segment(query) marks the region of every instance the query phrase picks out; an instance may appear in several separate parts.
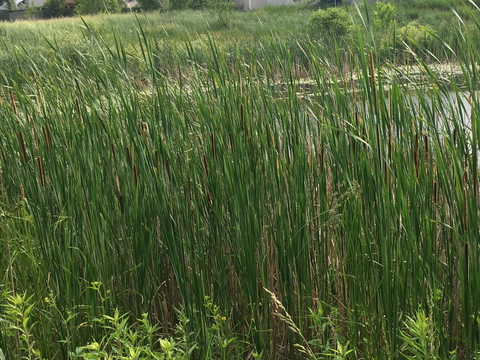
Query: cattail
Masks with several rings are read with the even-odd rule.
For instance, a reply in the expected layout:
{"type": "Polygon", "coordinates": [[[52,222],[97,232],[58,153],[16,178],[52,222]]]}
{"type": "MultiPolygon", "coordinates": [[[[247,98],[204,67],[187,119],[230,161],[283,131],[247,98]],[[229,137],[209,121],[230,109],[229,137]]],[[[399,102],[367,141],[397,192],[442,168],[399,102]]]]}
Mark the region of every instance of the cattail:
{"type": "Polygon", "coordinates": [[[270,141],[268,128],[267,124],[265,124],[266,134],[268,147],[270,148],[270,141]]]}
{"type": "Polygon", "coordinates": [[[28,163],[28,159],[25,145],[22,131],[19,131],[20,140],[22,148],[22,149],[24,156],[25,163],[28,163]]]}
{"type": "Polygon", "coordinates": [[[242,103],[240,108],[241,116],[241,120],[242,132],[244,129],[244,107],[242,103]]]}
{"type": "Polygon", "coordinates": [[[158,152],[156,149],[155,154],[157,165],[157,169],[159,169],[159,159],[158,152]]]}
{"type": "Polygon", "coordinates": [[[391,136],[391,132],[389,132],[388,135],[388,152],[389,160],[392,167],[394,165],[392,159],[392,145],[391,136]]]}
{"type": "Polygon", "coordinates": [[[49,151],[49,145],[46,131],[45,126],[42,126],[42,131],[44,136],[45,144],[46,142],[47,151],[49,151]]]}
{"type": "Polygon", "coordinates": [[[320,153],[320,168],[323,173],[324,167],[324,148],[322,145],[320,153]]]}
{"type": "Polygon", "coordinates": [[[207,161],[205,153],[203,156],[204,165],[206,172],[207,177],[209,174],[208,166],[207,161]]]}
{"type": "Polygon", "coordinates": [[[192,198],[191,183],[191,179],[189,175],[188,177],[188,181],[189,195],[190,201],[192,198]]]}
{"type": "Polygon", "coordinates": [[[453,136],[454,146],[456,146],[457,140],[457,133],[455,128],[453,131],[453,136]]]}
{"type": "Polygon", "coordinates": [[[384,160],[384,180],[385,184],[388,184],[388,173],[389,175],[388,170],[387,164],[384,160]]]}
{"type": "MultiPolygon", "coordinates": [[[[355,111],[354,118],[355,118],[355,122],[357,130],[358,131],[359,122],[358,117],[358,113],[359,112],[355,111]]],[[[356,156],[356,147],[357,141],[354,141],[353,143],[354,153],[355,158],[356,156]]],[[[353,78],[352,80],[352,87],[353,85],[353,78]]]]}
{"type": "Polygon", "coordinates": [[[377,122],[376,126],[377,142],[377,148],[378,156],[380,167],[381,170],[381,164],[382,166],[381,159],[380,141],[379,126],[379,125],[377,122]]]}
{"type": "Polygon", "coordinates": [[[134,168],[135,184],[137,188],[138,185],[138,181],[137,168],[135,163],[133,166],[134,168]]]}
{"type": "MultiPolygon", "coordinates": [[[[13,93],[12,89],[10,89],[10,96],[12,104],[12,108],[13,108],[15,116],[16,115],[18,115],[15,99],[15,97],[13,93]]],[[[17,122],[18,124],[18,119],[17,122]]]]}
{"type": "Polygon", "coordinates": [[[436,205],[437,203],[437,181],[435,181],[434,184],[434,189],[433,200],[436,205]]]}
{"type": "Polygon", "coordinates": [[[215,158],[215,147],[214,134],[215,133],[211,132],[211,136],[212,150],[212,154],[214,160],[215,158]]]}
{"type": "Polygon", "coordinates": [[[171,177],[171,173],[169,161],[168,159],[166,160],[167,170],[170,183],[172,181],[171,177]]]}
{"type": "Polygon", "coordinates": [[[426,135],[424,135],[425,152],[425,153],[427,161],[429,158],[429,147],[428,136],[426,135]]]}
{"type": "Polygon", "coordinates": [[[6,164],[6,157],[4,153],[3,147],[0,147],[4,163],[6,164]]]}
{"type": "Polygon", "coordinates": [[[130,150],[128,146],[126,148],[127,154],[127,158],[130,165],[131,163],[131,159],[130,150]]]}
{"type": "Polygon", "coordinates": [[[419,174],[418,161],[417,153],[415,149],[413,153],[414,157],[414,162],[415,170],[417,178],[418,178],[419,174]]]}
{"type": "Polygon", "coordinates": [[[44,180],[42,168],[41,159],[38,155],[37,159],[39,168],[39,170],[41,182],[42,187],[44,187],[44,180]]]}
{"type": "Polygon", "coordinates": [[[51,149],[52,147],[52,141],[50,131],[48,126],[47,124],[46,128],[48,139],[50,147],[51,149]]]}
{"type": "Polygon", "coordinates": [[[466,196],[467,178],[467,171],[465,170],[462,178],[463,182],[462,187],[463,207],[464,228],[464,230],[467,230],[467,200],[466,196]]]}
{"type": "Polygon", "coordinates": [[[31,116],[28,116],[28,118],[32,126],[33,132],[34,134],[36,149],[38,153],[39,147],[39,141],[35,126],[33,120],[31,116]]]}
{"type": "Polygon", "coordinates": [[[111,147],[113,156],[114,157],[114,161],[117,162],[116,154],[115,150],[114,145],[115,144],[111,143],[111,147]]]}
{"type": "Polygon", "coordinates": [[[83,125],[83,120],[81,112],[78,98],[74,99],[76,100],[76,105],[80,120],[83,125]]]}
{"type": "Polygon", "coordinates": [[[25,194],[23,184],[20,184],[20,190],[21,200],[25,199],[25,194]]]}
{"type": "Polygon", "coordinates": [[[367,150],[366,143],[366,132],[365,127],[363,127],[362,138],[364,142],[364,148],[365,152],[367,150]]]}
{"type": "Polygon", "coordinates": [[[123,196],[120,189],[119,181],[118,176],[116,176],[117,194],[118,199],[120,207],[121,212],[122,214],[124,213],[124,209],[123,196]]]}
{"type": "Polygon", "coordinates": [[[464,251],[465,269],[465,283],[468,284],[469,270],[469,249],[468,242],[465,242],[464,245],[464,251]]]}
{"type": "Polygon", "coordinates": [[[371,50],[369,54],[370,56],[370,67],[371,83],[373,95],[374,105],[375,114],[379,115],[378,114],[378,107],[376,89],[376,81],[375,76],[374,61],[372,52],[371,50]]]}
{"type": "Polygon", "coordinates": [[[208,200],[211,206],[212,206],[212,202],[211,197],[209,191],[207,194],[208,200]]]}
{"type": "Polygon", "coordinates": [[[232,155],[234,155],[234,147],[233,140],[231,132],[229,132],[230,148],[231,146],[232,155]]]}

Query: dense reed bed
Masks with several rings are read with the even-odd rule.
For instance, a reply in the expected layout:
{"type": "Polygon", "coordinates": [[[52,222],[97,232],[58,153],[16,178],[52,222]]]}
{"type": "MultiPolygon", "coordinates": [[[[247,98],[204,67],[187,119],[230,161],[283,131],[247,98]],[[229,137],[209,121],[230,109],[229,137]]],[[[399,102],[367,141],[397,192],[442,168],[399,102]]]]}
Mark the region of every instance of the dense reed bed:
{"type": "MultiPolygon", "coordinates": [[[[38,68],[34,59],[2,88],[0,121],[2,222],[0,228],[1,297],[0,348],[6,358],[53,359],[82,358],[174,359],[225,358],[451,359],[476,359],[479,350],[478,193],[478,51],[468,34],[457,34],[464,45],[452,56],[463,74],[461,82],[453,80],[458,74],[438,74],[433,63],[425,64],[425,54],[409,52],[409,66],[398,68],[377,53],[372,39],[363,37],[359,26],[355,46],[324,48],[318,44],[297,44],[310,63],[303,71],[315,84],[313,93],[303,92],[295,75],[290,49],[274,37],[269,45],[272,57],[250,61],[221,51],[210,37],[205,63],[196,57],[171,59],[175,72],[166,72],[156,63],[155,41],[138,26],[138,44],[142,57],[128,56],[119,38],[114,48],[107,48],[91,33],[102,59],[83,54],[83,67],[74,66],[57,53],[55,60],[38,68]],[[130,69],[141,63],[145,77],[133,80],[130,69]],[[420,73],[421,83],[412,79],[420,73]]],[[[193,55],[188,40],[183,49],[193,55]]]]}

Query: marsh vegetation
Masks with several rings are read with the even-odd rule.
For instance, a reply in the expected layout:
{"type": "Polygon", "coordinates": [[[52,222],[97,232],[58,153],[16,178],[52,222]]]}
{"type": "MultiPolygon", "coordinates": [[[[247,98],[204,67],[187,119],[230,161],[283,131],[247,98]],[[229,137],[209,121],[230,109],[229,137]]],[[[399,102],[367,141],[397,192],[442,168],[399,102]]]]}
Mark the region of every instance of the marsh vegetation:
{"type": "MultiPolygon", "coordinates": [[[[108,38],[90,17],[71,26],[70,43],[45,36],[34,51],[7,32],[2,45],[6,47],[0,102],[1,223],[0,228],[0,357],[11,359],[286,359],[470,359],[478,357],[480,312],[478,155],[479,137],[478,51],[476,33],[480,28],[474,2],[462,7],[469,20],[468,25],[455,9],[449,39],[423,27],[414,28],[421,36],[398,37],[395,22],[379,33],[374,13],[365,12],[368,6],[354,8],[346,36],[326,43],[273,31],[263,38],[239,37],[231,44],[221,40],[233,35],[212,32],[164,40],[153,31],[149,16],[139,16],[127,33],[114,26],[108,38]],[[314,85],[308,92],[301,84],[306,79],[314,85]],[[442,65],[448,59],[455,67],[442,65]]],[[[57,26],[54,21],[37,26],[57,26]]]]}

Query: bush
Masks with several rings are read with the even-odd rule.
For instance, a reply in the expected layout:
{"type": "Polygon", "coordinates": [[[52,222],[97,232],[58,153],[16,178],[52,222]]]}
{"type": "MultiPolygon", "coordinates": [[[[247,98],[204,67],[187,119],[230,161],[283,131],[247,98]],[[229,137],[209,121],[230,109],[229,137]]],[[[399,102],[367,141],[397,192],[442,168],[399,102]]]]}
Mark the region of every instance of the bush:
{"type": "Polygon", "coordinates": [[[120,7],[117,0],[81,0],[77,2],[76,10],[81,14],[87,14],[108,13],[116,13],[120,12],[120,7]]]}
{"type": "Polygon", "coordinates": [[[383,31],[383,32],[390,27],[394,19],[396,8],[392,3],[385,3],[377,2],[374,12],[375,16],[375,26],[379,29],[383,31]]]}
{"type": "Polygon", "coordinates": [[[232,20],[232,15],[236,5],[233,1],[229,0],[212,0],[207,3],[207,6],[213,10],[216,14],[217,20],[221,27],[227,28],[230,27],[232,20]]]}
{"type": "Polygon", "coordinates": [[[48,18],[57,18],[66,16],[67,12],[68,8],[67,10],[65,3],[65,0],[49,0],[42,6],[43,12],[43,17],[48,18]]]}
{"type": "MultiPolygon", "coordinates": [[[[410,22],[407,26],[401,27],[399,31],[400,41],[410,41],[413,45],[421,47],[430,48],[432,47],[435,41],[435,37],[430,34],[430,33],[426,31],[415,22],[410,22]]],[[[429,26],[425,27],[428,31],[433,32],[433,31],[429,26]]]]}
{"type": "Polygon", "coordinates": [[[308,22],[308,31],[311,37],[316,38],[321,38],[326,39],[334,37],[339,38],[344,37],[349,31],[351,26],[351,22],[348,14],[345,9],[332,7],[325,10],[320,9],[311,15],[308,22]]]}

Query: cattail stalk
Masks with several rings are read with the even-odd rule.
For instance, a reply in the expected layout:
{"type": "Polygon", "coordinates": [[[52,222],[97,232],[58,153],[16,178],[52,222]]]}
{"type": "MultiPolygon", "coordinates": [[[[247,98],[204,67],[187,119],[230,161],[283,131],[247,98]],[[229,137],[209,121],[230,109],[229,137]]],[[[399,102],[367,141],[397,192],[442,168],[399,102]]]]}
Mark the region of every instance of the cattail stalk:
{"type": "Polygon", "coordinates": [[[270,141],[268,127],[266,123],[265,124],[266,135],[268,147],[270,148],[270,141]]]}
{"type": "MultiPolygon", "coordinates": [[[[13,111],[14,109],[14,113],[17,117],[18,113],[16,105],[15,97],[13,93],[12,89],[10,89],[10,95],[13,111]]],[[[18,120],[17,118],[17,122],[18,124],[18,120]]]]}
{"type": "Polygon", "coordinates": [[[116,177],[117,195],[121,212],[122,214],[124,213],[124,209],[123,196],[120,189],[119,180],[117,175],[116,177]]]}
{"type": "Polygon", "coordinates": [[[229,132],[230,148],[231,146],[232,155],[234,155],[234,147],[233,140],[231,132],[229,132]]]}
{"type": "Polygon", "coordinates": [[[82,116],[80,107],[78,98],[74,99],[76,100],[76,105],[80,120],[80,121],[83,125],[83,118],[82,116]]]}
{"type": "Polygon", "coordinates": [[[166,162],[167,170],[170,183],[172,180],[171,175],[171,171],[169,161],[167,158],[166,162]]]}
{"type": "Polygon", "coordinates": [[[138,185],[138,180],[137,169],[136,164],[133,165],[134,169],[135,183],[136,188],[138,185]]]}
{"type": "Polygon", "coordinates": [[[426,135],[424,135],[424,139],[425,153],[427,161],[429,160],[429,147],[428,136],[426,135]]]}
{"type": "Polygon", "coordinates": [[[415,149],[413,153],[414,156],[414,160],[415,172],[418,179],[419,173],[418,158],[416,150],[415,149]]]}
{"type": "Polygon", "coordinates": [[[214,134],[215,133],[211,132],[211,138],[212,150],[212,154],[214,160],[215,158],[215,145],[214,134]]]}
{"type": "Polygon", "coordinates": [[[379,125],[377,122],[376,126],[377,144],[378,160],[379,160],[380,170],[381,170],[382,163],[381,160],[381,155],[380,142],[379,125]]]}
{"type": "Polygon", "coordinates": [[[47,151],[51,150],[50,149],[50,148],[47,135],[46,131],[45,126],[42,126],[42,131],[44,136],[45,144],[46,142],[47,151]]]}
{"type": "Polygon", "coordinates": [[[52,147],[52,140],[50,132],[48,125],[47,124],[46,129],[47,134],[50,147],[51,149],[52,147]]]}
{"type": "Polygon", "coordinates": [[[115,151],[114,145],[115,144],[111,143],[111,147],[113,156],[114,157],[114,161],[117,162],[116,152],[115,151]]]}
{"type": "Polygon", "coordinates": [[[462,179],[462,187],[463,207],[463,212],[464,228],[465,232],[467,229],[467,199],[466,195],[467,179],[467,170],[465,170],[462,179]]]}
{"type": "Polygon", "coordinates": [[[39,139],[36,130],[33,120],[31,116],[28,116],[28,118],[32,127],[34,135],[35,140],[35,144],[37,152],[39,151],[39,139]]]}
{"type": "Polygon", "coordinates": [[[374,106],[375,114],[378,115],[378,105],[377,100],[376,85],[375,72],[373,55],[372,51],[369,52],[370,58],[370,71],[371,83],[373,95],[374,106]]]}
{"type": "Polygon", "coordinates": [[[127,153],[127,159],[130,165],[131,163],[131,156],[129,147],[127,145],[126,149],[127,153]]]}
{"type": "Polygon", "coordinates": [[[44,187],[44,178],[43,173],[41,159],[39,155],[37,158],[37,159],[39,170],[41,182],[41,186],[44,187]]]}
{"type": "Polygon", "coordinates": [[[25,163],[28,163],[28,159],[25,145],[22,131],[19,131],[20,141],[21,144],[24,157],[25,163]]]}
{"type": "Polygon", "coordinates": [[[207,177],[209,175],[209,171],[207,161],[206,155],[204,153],[203,157],[204,165],[207,177]]]}
{"type": "Polygon", "coordinates": [[[242,132],[244,129],[244,106],[242,103],[240,108],[241,116],[241,120],[242,132]]]}
{"type": "Polygon", "coordinates": [[[188,181],[189,197],[191,201],[192,198],[191,183],[191,179],[189,175],[188,177],[188,181]]]}
{"type": "Polygon", "coordinates": [[[465,242],[464,245],[464,252],[465,270],[465,284],[468,284],[469,272],[469,249],[468,242],[465,242]]]}
{"type": "Polygon", "coordinates": [[[362,136],[362,138],[364,142],[364,148],[365,152],[367,150],[366,143],[366,131],[365,127],[363,127],[362,136]]]}

